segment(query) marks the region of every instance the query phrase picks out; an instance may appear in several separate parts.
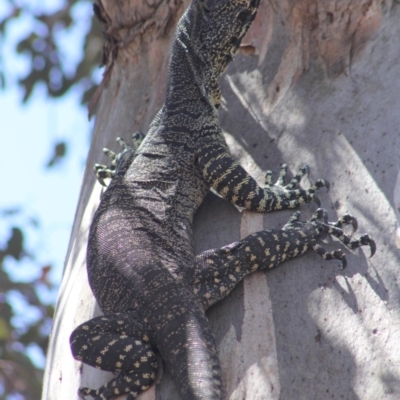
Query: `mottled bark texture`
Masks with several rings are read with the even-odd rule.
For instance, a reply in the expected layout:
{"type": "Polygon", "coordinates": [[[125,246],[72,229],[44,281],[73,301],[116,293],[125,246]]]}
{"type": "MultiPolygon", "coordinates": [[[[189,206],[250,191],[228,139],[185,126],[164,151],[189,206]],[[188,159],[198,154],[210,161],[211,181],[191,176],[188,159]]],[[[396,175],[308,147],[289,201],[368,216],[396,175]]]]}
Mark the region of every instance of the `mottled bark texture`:
{"type": "MultiPolygon", "coordinates": [[[[322,206],[330,211],[331,221],[348,210],[358,218],[360,233],[367,232],[377,241],[377,255],[369,261],[364,249],[348,254],[349,267],[341,273],[336,262],[325,262],[313,253],[289,262],[275,270],[250,277],[209,313],[218,346],[227,394],[230,399],[383,399],[398,399],[400,395],[400,356],[397,348],[400,340],[399,246],[400,196],[400,153],[398,100],[400,68],[400,5],[393,1],[265,0],[239,54],[221,81],[223,100],[220,120],[232,151],[242,165],[262,183],[264,170],[278,171],[280,163],[287,162],[292,173],[304,163],[310,164],[312,177],[323,177],[331,182],[331,191],[320,195],[322,206]]],[[[98,313],[87,282],[85,264],[87,231],[101,192],[91,168],[95,162],[105,163],[102,147],[116,148],[116,135],[129,139],[134,129],[145,131],[163,100],[169,54],[175,26],[188,1],[101,1],[100,8],[106,31],[105,60],[107,70],[103,87],[98,92],[96,123],[58,301],[45,375],[43,399],[74,399],[79,386],[98,387],[109,379],[107,375],[73,361],[67,339],[74,327],[98,313]]],[[[278,228],[288,218],[287,211],[264,216],[241,213],[211,193],[197,214],[195,226],[195,241],[197,251],[224,245],[263,227],[278,228]]],[[[141,399],[179,399],[166,370],[159,385],[142,395],[141,399]]],[[[302,206],[303,217],[310,216],[315,206],[302,206]]]]}

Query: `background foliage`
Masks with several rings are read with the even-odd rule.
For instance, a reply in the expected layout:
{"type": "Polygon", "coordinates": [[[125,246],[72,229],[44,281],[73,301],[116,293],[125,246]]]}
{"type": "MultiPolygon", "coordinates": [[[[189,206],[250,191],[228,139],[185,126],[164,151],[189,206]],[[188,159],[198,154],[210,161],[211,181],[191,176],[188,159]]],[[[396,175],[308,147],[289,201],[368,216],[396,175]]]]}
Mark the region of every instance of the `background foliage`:
{"type": "MultiPolygon", "coordinates": [[[[91,1],[77,0],[64,1],[54,0],[39,2],[32,0],[19,1],[15,0],[5,0],[0,7],[0,86],[4,90],[17,83],[22,92],[21,101],[25,103],[32,98],[35,88],[40,86],[45,88],[47,96],[51,98],[60,98],[72,90],[79,93],[82,105],[87,104],[99,81],[101,72],[98,67],[101,60],[102,38],[101,27],[93,15],[91,1]],[[5,48],[11,45],[13,50],[28,67],[24,74],[18,76],[19,67],[6,69],[5,48]],[[19,39],[10,44],[10,31],[17,26],[23,26],[19,39]]],[[[0,399],[31,399],[36,400],[40,398],[43,369],[36,360],[44,358],[51,326],[53,307],[46,294],[55,287],[48,277],[53,265],[50,263],[43,266],[37,259],[35,246],[29,245],[37,237],[43,235],[40,221],[18,205],[12,209],[0,210],[1,219],[0,234],[0,399]]],[[[49,159],[44,161],[47,168],[52,168],[68,153],[66,141],[57,141],[54,145],[53,153],[49,159]]]]}
{"type": "Polygon", "coordinates": [[[52,285],[47,278],[51,265],[36,266],[36,276],[23,282],[13,280],[7,270],[11,267],[17,268],[20,262],[27,259],[35,263],[35,255],[30,253],[25,246],[25,239],[26,231],[30,229],[39,230],[39,224],[34,218],[26,218],[22,225],[14,224],[16,216],[20,217],[23,212],[22,210],[8,210],[2,212],[2,217],[11,225],[8,238],[0,248],[0,381],[2,392],[1,398],[7,398],[9,394],[17,394],[27,399],[40,399],[42,370],[36,366],[32,360],[25,352],[30,348],[45,355],[51,324],[51,319],[54,309],[52,304],[46,304],[39,295],[46,287],[50,289],[52,285]]]}
{"type": "MultiPolygon", "coordinates": [[[[45,12],[28,1],[24,2],[12,0],[8,0],[9,5],[8,9],[0,22],[0,32],[3,38],[7,38],[7,29],[8,25],[20,20],[30,20],[32,28],[25,36],[21,38],[15,47],[15,51],[29,57],[31,68],[26,76],[20,77],[18,81],[24,91],[23,101],[26,102],[32,94],[34,87],[39,83],[43,83],[47,89],[48,96],[58,97],[63,95],[75,85],[82,93],[82,103],[87,103],[96,85],[95,72],[101,59],[102,40],[101,27],[91,11],[91,1],[79,0],[72,0],[62,3],[59,8],[51,12],[45,12]],[[83,8],[85,13],[83,17],[86,21],[82,48],[79,52],[81,57],[72,64],[64,47],[69,35],[77,26],[75,17],[83,8]]],[[[7,85],[7,78],[0,69],[0,77],[3,87],[7,85]]]]}

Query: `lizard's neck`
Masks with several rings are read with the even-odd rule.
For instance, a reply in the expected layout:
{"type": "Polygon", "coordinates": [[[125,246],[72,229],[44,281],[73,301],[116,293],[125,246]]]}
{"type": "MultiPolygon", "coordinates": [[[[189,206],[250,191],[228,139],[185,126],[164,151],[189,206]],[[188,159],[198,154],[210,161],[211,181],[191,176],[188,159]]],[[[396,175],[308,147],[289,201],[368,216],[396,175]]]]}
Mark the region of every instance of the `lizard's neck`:
{"type": "Polygon", "coordinates": [[[166,110],[181,111],[189,107],[192,109],[198,106],[198,110],[207,110],[215,112],[220,103],[220,90],[218,81],[220,76],[216,77],[212,67],[200,59],[194,50],[191,41],[186,38],[185,29],[179,30],[173,46],[171,61],[169,68],[169,73],[166,100],[166,110]]]}

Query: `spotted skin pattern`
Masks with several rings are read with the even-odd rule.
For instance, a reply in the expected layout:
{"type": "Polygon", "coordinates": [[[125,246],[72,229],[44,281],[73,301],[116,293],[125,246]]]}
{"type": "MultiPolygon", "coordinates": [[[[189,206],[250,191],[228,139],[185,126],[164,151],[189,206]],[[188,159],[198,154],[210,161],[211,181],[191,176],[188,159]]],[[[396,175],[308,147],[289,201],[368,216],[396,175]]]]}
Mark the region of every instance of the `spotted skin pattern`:
{"type": "Polygon", "coordinates": [[[299,188],[300,179],[308,172],[308,167],[302,167],[292,180],[286,185],[287,165],[282,166],[277,183],[272,185],[272,174],[267,172],[265,187],[260,187],[250,175],[232,159],[218,123],[218,109],[221,97],[218,80],[233,57],[256,13],[259,0],[195,0],[179,21],[171,58],[165,103],[153,121],[144,139],[131,148],[121,139],[117,139],[124,150],[119,154],[106,150],[112,161],[110,168],[97,165],[96,172],[101,184],[107,178],[113,178],[103,195],[90,227],[87,255],[87,268],[90,287],[104,315],[83,323],[72,332],[70,339],[72,354],[79,361],[116,374],[115,378],[98,389],[80,388],[80,397],[90,396],[97,400],[112,399],[125,392],[131,400],[155,381],[159,356],[164,360],[185,400],[220,400],[224,398],[220,367],[215,344],[205,313],[208,307],[226,296],[244,276],[254,271],[270,269],[311,249],[326,259],[340,259],[345,266],[345,255],[340,251],[326,252],[317,242],[321,235],[330,233],[351,249],[368,244],[374,253],[375,244],[367,235],[353,241],[340,229],[349,224],[355,225],[355,219],[347,214],[335,223],[327,223],[325,210],[319,209],[309,221],[301,222],[296,212],[282,230],[268,230],[256,233],[221,249],[210,250],[198,255],[194,254],[192,229],[193,215],[211,187],[232,203],[251,211],[264,212],[293,208],[315,199],[315,192],[328,183],[320,179],[307,190],[299,188]]]}
{"type": "Polygon", "coordinates": [[[81,388],[79,393],[82,397],[88,395],[98,398],[111,398],[118,395],[127,394],[134,398],[141,392],[147,389],[154,381],[157,368],[157,359],[154,351],[149,342],[148,327],[143,323],[138,323],[139,319],[135,312],[127,313],[108,314],[93,319],[82,325],[75,335],[71,345],[74,352],[77,346],[79,350],[75,358],[97,368],[116,373],[116,377],[104,387],[99,390],[81,388]]]}
{"type": "MultiPolygon", "coordinates": [[[[336,227],[336,223],[327,222],[327,211],[319,207],[308,222],[300,222],[300,211],[295,212],[281,230],[266,230],[252,234],[240,241],[216,250],[209,250],[197,256],[195,262],[196,268],[193,282],[194,292],[206,309],[222,299],[247,275],[252,272],[274,268],[286,260],[302,255],[309,250],[314,250],[323,258],[327,260],[337,259],[341,261],[343,269],[346,265],[346,258],[343,252],[339,250],[328,252],[315,242],[324,234],[330,234],[336,237],[351,250],[364,245],[371,246],[371,257],[375,252],[375,243],[367,234],[353,241],[340,229],[336,227]]],[[[347,224],[348,220],[352,222],[355,218],[347,214],[337,222],[347,224]]]]}

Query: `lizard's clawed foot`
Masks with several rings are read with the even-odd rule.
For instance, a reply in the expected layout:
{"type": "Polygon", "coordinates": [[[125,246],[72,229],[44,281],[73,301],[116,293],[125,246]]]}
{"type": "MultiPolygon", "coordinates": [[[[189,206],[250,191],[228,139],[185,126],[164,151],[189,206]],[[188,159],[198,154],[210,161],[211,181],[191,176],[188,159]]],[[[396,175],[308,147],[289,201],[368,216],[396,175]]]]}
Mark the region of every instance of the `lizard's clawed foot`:
{"type": "MultiPolygon", "coordinates": [[[[361,235],[358,239],[352,240],[351,237],[344,233],[342,227],[346,225],[352,225],[353,229],[352,235],[355,232],[358,226],[357,220],[351,214],[346,214],[339,218],[337,222],[332,223],[326,222],[327,218],[327,213],[324,209],[321,213],[322,209],[318,209],[313,215],[319,215],[323,214],[324,221],[321,225],[323,232],[327,233],[337,238],[347,247],[352,250],[353,250],[362,246],[370,246],[370,258],[376,253],[376,244],[367,234],[361,235]]],[[[324,259],[340,259],[342,262],[342,269],[346,268],[347,262],[345,256],[341,250],[337,250],[329,253],[325,251],[325,249],[317,244],[313,246],[314,251],[318,252],[324,259]]]]}
{"type": "Polygon", "coordinates": [[[264,190],[270,192],[271,196],[275,199],[275,204],[273,209],[278,209],[295,208],[304,203],[315,201],[319,207],[320,203],[319,198],[315,196],[315,192],[322,187],[326,187],[329,191],[330,185],[328,181],[321,179],[317,180],[309,189],[305,189],[297,188],[303,176],[307,175],[309,171],[309,167],[306,165],[299,169],[297,173],[288,184],[286,184],[287,168],[287,164],[282,164],[278,179],[275,185],[272,182],[272,171],[267,171],[265,178],[265,185],[264,190]]]}
{"type": "Polygon", "coordinates": [[[367,234],[361,235],[358,239],[352,240],[350,236],[344,233],[342,227],[346,225],[352,225],[353,229],[352,234],[357,230],[357,220],[349,214],[342,215],[337,222],[328,222],[328,214],[325,209],[319,208],[315,212],[309,221],[303,222],[299,221],[300,215],[300,211],[295,212],[290,218],[288,222],[283,229],[286,230],[294,230],[301,231],[304,238],[308,238],[310,244],[304,244],[310,247],[322,257],[327,260],[336,259],[340,260],[342,264],[341,268],[344,269],[347,264],[346,256],[341,249],[329,252],[316,242],[318,238],[323,233],[329,234],[337,238],[347,247],[352,250],[364,246],[369,246],[371,251],[370,258],[376,253],[376,244],[367,234]]]}
{"type": "Polygon", "coordinates": [[[123,153],[127,151],[136,151],[140,145],[144,138],[143,133],[139,132],[134,132],[132,135],[133,146],[131,147],[125,142],[126,141],[118,136],[116,140],[122,148],[124,150],[118,154],[107,148],[103,149],[104,154],[113,160],[108,168],[106,165],[99,164],[95,164],[94,169],[96,173],[96,177],[101,185],[106,186],[104,179],[110,178],[111,180],[114,176],[117,163],[123,153]]]}

